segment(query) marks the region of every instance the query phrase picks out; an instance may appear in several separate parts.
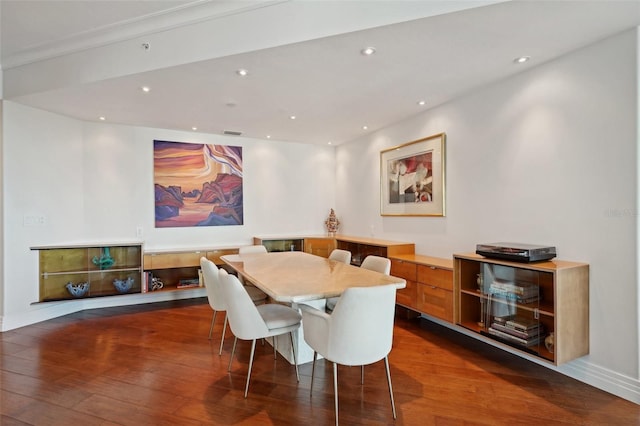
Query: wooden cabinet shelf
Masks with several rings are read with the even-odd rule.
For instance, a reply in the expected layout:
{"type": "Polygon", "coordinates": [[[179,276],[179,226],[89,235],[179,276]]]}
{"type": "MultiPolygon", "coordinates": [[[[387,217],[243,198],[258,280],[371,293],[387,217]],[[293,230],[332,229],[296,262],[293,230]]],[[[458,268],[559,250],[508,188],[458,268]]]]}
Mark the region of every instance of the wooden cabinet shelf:
{"type": "Polygon", "coordinates": [[[121,244],[117,243],[108,245],[92,244],[85,245],[51,246],[32,247],[31,249],[39,251],[39,301],[42,302],[117,295],[140,292],[143,280],[142,269],[142,245],[138,243],[129,243],[121,244]],[[116,281],[131,283],[130,288],[120,290],[115,286],[116,281]]]}
{"type": "Polygon", "coordinates": [[[253,237],[253,245],[264,245],[269,252],[298,251],[304,251],[304,237],[253,237]]]}
{"type": "Polygon", "coordinates": [[[352,237],[339,235],[335,237],[337,248],[352,252],[352,258],[351,263],[359,267],[361,263],[368,255],[373,255],[383,257],[392,257],[398,255],[409,254],[413,254],[415,249],[415,244],[413,243],[391,241],[368,238],[352,237]]]}
{"type": "Polygon", "coordinates": [[[456,324],[513,349],[538,357],[547,362],[558,365],[587,354],[589,350],[589,268],[587,264],[563,261],[551,261],[531,263],[519,263],[487,258],[474,254],[455,254],[454,259],[454,271],[456,324]]]}
{"type": "Polygon", "coordinates": [[[407,281],[406,288],[398,290],[396,298],[397,304],[418,312],[438,318],[453,324],[454,314],[453,291],[453,260],[412,254],[406,254],[392,256],[391,275],[403,278],[407,281]]]}
{"type": "Polygon", "coordinates": [[[200,280],[200,258],[205,257],[219,266],[225,265],[220,259],[221,256],[231,254],[238,254],[238,248],[208,248],[199,250],[157,251],[144,252],[144,270],[147,276],[146,278],[147,282],[146,291],[152,291],[151,278],[159,279],[163,284],[162,289],[154,291],[184,291],[192,289],[191,287],[179,288],[180,282],[186,280],[200,280]]]}

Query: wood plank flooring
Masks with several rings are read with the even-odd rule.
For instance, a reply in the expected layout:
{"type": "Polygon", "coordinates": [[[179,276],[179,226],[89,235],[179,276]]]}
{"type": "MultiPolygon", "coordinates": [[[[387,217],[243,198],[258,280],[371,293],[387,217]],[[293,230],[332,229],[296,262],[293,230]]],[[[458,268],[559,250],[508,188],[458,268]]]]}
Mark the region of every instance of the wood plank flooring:
{"type": "MultiPolygon", "coordinates": [[[[222,357],[218,353],[223,316],[218,315],[212,341],[207,339],[212,312],[205,298],[182,301],[84,311],[0,334],[0,425],[13,425],[330,425],[334,424],[332,366],[323,360],[317,364],[313,393],[309,394],[311,363],[300,366],[300,383],[296,382],[294,368],[281,357],[274,361],[272,347],[258,344],[248,399],[243,396],[250,346],[250,342],[239,342],[231,373],[227,369],[233,338],[228,331],[222,357]]],[[[405,319],[397,316],[390,362],[398,419],[393,421],[382,362],[365,368],[365,385],[360,386],[360,368],[339,367],[340,424],[346,425],[640,425],[640,406],[574,380],[423,319],[405,319]]]]}

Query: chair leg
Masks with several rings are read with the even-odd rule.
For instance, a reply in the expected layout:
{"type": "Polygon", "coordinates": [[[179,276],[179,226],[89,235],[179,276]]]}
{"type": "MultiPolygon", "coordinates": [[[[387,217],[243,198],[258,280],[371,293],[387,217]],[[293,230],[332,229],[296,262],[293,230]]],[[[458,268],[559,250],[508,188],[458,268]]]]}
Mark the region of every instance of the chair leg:
{"type": "Polygon", "coordinates": [[[237,337],[234,337],[234,341],[230,358],[228,367],[228,371],[231,371],[231,366],[235,351],[237,342],[237,337]]]}
{"type": "Polygon", "coordinates": [[[209,334],[208,339],[211,340],[212,332],[212,331],[214,327],[215,320],[217,312],[217,311],[214,310],[213,313],[212,321],[211,322],[209,334]]]}
{"type": "Polygon", "coordinates": [[[277,358],[277,336],[273,336],[272,338],[274,354],[274,360],[278,359],[277,358]]]}
{"type": "Polygon", "coordinates": [[[338,384],[337,374],[338,372],[337,367],[337,363],[333,362],[333,368],[334,390],[335,412],[335,416],[336,426],[338,426],[338,389],[337,382],[338,384]]]}
{"type": "Polygon", "coordinates": [[[251,348],[251,352],[249,365],[248,370],[246,383],[244,396],[245,400],[247,398],[250,379],[255,350],[256,343],[256,339],[253,339],[251,348]]]}
{"type": "Polygon", "coordinates": [[[314,353],[312,365],[312,372],[310,390],[310,397],[312,393],[312,392],[314,376],[315,368],[315,364],[317,357],[317,353],[315,350],[314,353]]]}
{"type": "Polygon", "coordinates": [[[223,327],[222,335],[221,340],[219,352],[219,355],[223,354],[222,353],[225,335],[226,330],[228,321],[228,317],[225,313],[225,319],[223,327]]]}
{"type": "Polygon", "coordinates": [[[384,357],[385,363],[385,365],[388,383],[388,385],[390,396],[393,415],[393,418],[396,419],[396,412],[393,394],[393,392],[390,374],[390,370],[389,366],[388,357],[384,357]]]}
{"type": "Polygon", "coordinates": [[[294,345],[293,332],[288,333],[290,334],[291,345],[293,354],[294,362],[296,372],[297,382],[299,382],[299,376],[298,367],[295,349],[294,345]]]}
{"type": "Polygon", "coordinates": [[[365,384],[364,383],[364,365],[362,365],[361,368],[361,385],[365,384]]]}

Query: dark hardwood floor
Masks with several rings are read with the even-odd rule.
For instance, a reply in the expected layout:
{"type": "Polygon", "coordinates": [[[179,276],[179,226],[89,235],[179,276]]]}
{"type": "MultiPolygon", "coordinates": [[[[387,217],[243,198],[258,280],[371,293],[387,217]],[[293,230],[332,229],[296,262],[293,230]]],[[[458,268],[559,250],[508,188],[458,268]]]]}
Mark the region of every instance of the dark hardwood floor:
{"type": "MultiPolygon", "coordinates": [[[[250,344],[240,341],[231,374],[226,371],[233,339],[228,332],[222,357],[217,354],[223,317],[219,314],[212,341],[207,338],[212,311],[204,298],[192,300],[85,311],[0,334],[1,375],[0,424],[5,425],[280,425],[330,425],[334,423],[332,375],[330,363],[318,361],[313,396],[309,395],[311,363],[300,366],[300,383],[296,383],[294,367],[280,357],[274,362],[271,345],[258,345],[248,399],[243,398],[250,344]]],[[[395,425],[640,425],[640,406],[574,380],[423,319],[405,319],[398,316],[396,320],[393,351],[389,355],[398,416],[395,425]]],[[[339,367],[340,418],[342,425],[394,425],[385,379],[384,364],[380,362],[365,369],[365,386],[360,386],[360,368],[339,367]]]]}

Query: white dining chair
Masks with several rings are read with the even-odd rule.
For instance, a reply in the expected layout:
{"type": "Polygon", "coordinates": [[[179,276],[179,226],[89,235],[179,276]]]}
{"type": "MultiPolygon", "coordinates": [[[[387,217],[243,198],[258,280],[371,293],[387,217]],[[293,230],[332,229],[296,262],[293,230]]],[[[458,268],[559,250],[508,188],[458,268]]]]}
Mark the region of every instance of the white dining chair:
{"type": "Polygon", "coordinates": [[[248,246],[240,246],[238,250],[238,251],[240,255],[245,254],[266,253],[268,252],[265,246],[263,245],[252,245],[248,246]]]}
{"type": "MultiPolygon", "coordinates": [[[[384,257],[369,255],[364,260],[361,264],[360,267],[364,269],[372,270],[386,275],[390,275],[391,263],[390,259],[384,257]]],[[[326,312],[332,312],[339,298],[340,297],[335,297],[327,299],[326,304],[326,312]]]]}
{"type": "MultiPolygon", "coordinates": [[[[328,258],[333,260],[347,264],[350,264],[352,255],[350,251],[341,249],[333,249],[328,258]]],[[[331,312],[337,302],[339,297],[334,297],[326,299],[326,311],[331,312]]]]}
{"type": "MultiPolygon", "coordinates": [[[[252,254],[258,254],[267,253],[268,251],[264,245],[251,245],[249,246],[240,246],[237,252],[241,255],[252,254]]],[[[247,285],[254,286],[249,280],[244,277],[240,276],[239,279],[242,284],[247,285]]]]}
{"type": "MultiPolygon", "coordinates": [[[[205,257],[200,257],[200,263],[205,287],[209,304],[213,311],[213,315],[209,332],[209,340],[211,337],[217,312],[223,312],[227,310],[227,305],[225,301],[224,294],[222,293],[218,267],[210,260],[205,257]]],[[[246,290],[254,304],[261,304],[266,302],[267,295],[256,287],[250,286],[246,288],[246,290]]],[[[221,356],[223,347],[226,328],[227,328],[228,317],[225,314],[225,321],[223,327],[220,345],[219,354],[221,356]]]]}
{"type": "Polygon", "coordinates": [[[338,261],[346,264],[350,264],[352,255],[350,251],[341,249],[333,249],[328,258],[332,260],[338,261]]]}
{"type": "Polygon", "coordinates": [[[219,274],[223,292],[227,304],[227,314],[230,326],[235,338],[228,369],[230,371],[235,350],[238,339],[252,341],[251,351],[244,396],[247,397],[256,344],[256,340],[273,337],[274,345],[277,336],[289,333],[297,379],[299,383],[299,376],[293,336],[293,332],[301,326],[302,315],[296,310],[280,304],[266,304],[257,306],[253,304],[245,289],[236,276],[228,274],[225,270],[221,269],[219,274]]]}
{"type": "Polygon", "coordinates": [[[396,414],[388,358],[392,347],[396,289],[395,285],[384,285],[382,286],[348,288],[341,296],[332,314],[328,314],[322,310],[304,304],[300,305],[303,318],[303,333],[305,341],[314,351],[311,382],[312,389],[315,370],[315,364],[318,353],[333,364],[334,398],[336,426],[338,423],[338,410],[337,365],[360,366],[368,365],[384,359],[393,416],[395,420],[396,414]]]}

